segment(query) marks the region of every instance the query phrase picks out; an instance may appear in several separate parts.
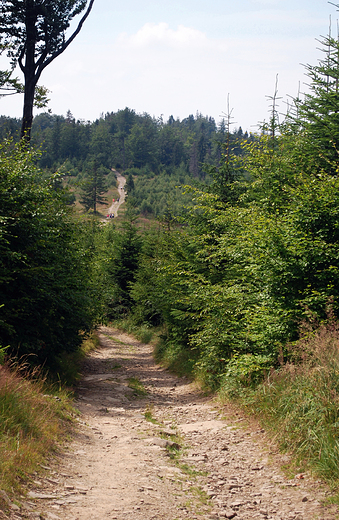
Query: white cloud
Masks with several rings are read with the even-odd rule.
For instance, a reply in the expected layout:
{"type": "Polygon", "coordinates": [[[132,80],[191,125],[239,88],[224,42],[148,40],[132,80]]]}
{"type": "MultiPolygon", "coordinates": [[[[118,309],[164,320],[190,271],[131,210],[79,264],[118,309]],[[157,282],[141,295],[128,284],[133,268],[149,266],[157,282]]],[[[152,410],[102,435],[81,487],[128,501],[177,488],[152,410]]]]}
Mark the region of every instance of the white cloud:
{"type": "Polygon", "coordinates": [[[205,34],[198,30],[180,25],[178,26],[177,30],[171,29],[167,23],[160,23],[156,24],[152,23],[146,23],[135,35],[129,35],[125,33],[119,36],[118,40],[118,44],[131,47],[147,47],[161,43],[172,47],[191,46],[206,45],[207,41],[205,34]]]}
{"type": "Polygon", "coordinates": [[[256,4],[267,6],[275,6],[280,4],[283,2],[280,0],[251,0],[251,3],[256,4]]]}
{"type": "Polygon", "coordinates": [[[315,45],[308,37],[282,38],[265,34],[258,38],[244,31],[241,36],[212,38],[203,32],[188,26],[180,25],[173,29],[166,23],[146,23],[132,34],[121,33],[108,45],[82,42],[72,46],[45,70],[41,82],[52,91],[50,107],[55,114],[65,114],[69,108],[77,118],[94,120],[104,113],[128,107],[157,116],[163,113],[165,118],[171,115],[182,118],[197,111],[218,118],[226,108],[226,99],[229,92],[236,122],[244,128],[249,128],[267,117],[268,103],[265,96],[273,93],[276,74],[279,73],[279,96],[296,95],[299,80],[303,81],[303,69],[299,62],[313,62],[315,45]]]}

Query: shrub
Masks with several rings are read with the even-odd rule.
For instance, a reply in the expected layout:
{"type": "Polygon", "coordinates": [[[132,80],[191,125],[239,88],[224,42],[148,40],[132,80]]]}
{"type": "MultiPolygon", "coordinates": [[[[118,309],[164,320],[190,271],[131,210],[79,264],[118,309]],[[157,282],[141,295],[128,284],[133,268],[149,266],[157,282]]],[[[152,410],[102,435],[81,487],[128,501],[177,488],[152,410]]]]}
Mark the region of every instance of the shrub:
{"type": "MultiPolygon", "coordinates": [[[[328,480],[339,479],[339,323],[334,321],[321,325],[315,330],[308,326],[303,328],[302,338],[291,347],[295,363],[288,363],[279,369],[271,372],[266,381],[255,389],[242,390],[237,393],[238,400],[245,408],[258,416],[265,428],[273,432],[276,440],[284,450],[293,452],[298,463],[305,463],[318,475],[328,480]]],[[[227,387],[223,390],[227,395],[227,387]]]]}

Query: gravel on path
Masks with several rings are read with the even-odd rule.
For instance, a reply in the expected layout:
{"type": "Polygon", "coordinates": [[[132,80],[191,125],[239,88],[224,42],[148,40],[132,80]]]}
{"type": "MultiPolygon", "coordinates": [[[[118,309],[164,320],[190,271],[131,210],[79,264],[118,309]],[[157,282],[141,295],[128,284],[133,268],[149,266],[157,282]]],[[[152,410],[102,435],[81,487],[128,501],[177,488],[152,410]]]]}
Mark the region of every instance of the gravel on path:
{"type": "Polygon", "coordinates": [[[178,378],[154,362],[150,347],[115,329],[101,326],[100,337],[101,347],[89,355],[83,367],[83,378],[77,389],[76,405],[80,411],[79,428],[68,448],[57,461],[51,459],[50,467],[45,466],[24,501],[12,512],[11,519],[32,518],[50,520],[161,520],[209,520],[223,518],[239,520],[331,520],[337,518],[337,508],[326,500],[330,495],[328,488],[306,474],[300,474],[291,479],[287,478],[280,467],[289,463],[288,457],[280,455],[269,441],[264,431],[255,427],[242,416],[202,394],[194,383],[185,378],[178,378]]]}

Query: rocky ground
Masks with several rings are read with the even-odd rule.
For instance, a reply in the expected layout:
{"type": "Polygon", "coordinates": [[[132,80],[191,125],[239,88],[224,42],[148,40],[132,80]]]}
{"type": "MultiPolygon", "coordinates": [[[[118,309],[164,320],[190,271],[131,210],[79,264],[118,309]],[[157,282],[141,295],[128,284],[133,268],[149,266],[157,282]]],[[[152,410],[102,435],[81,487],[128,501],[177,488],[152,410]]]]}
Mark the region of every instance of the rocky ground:
{"type": "Polygon", "coordinates": [[[336,518],[337,507],[328,504],[329,491],[325,486],[304,474],[286,476],[280,467],[289,465],[289,459],[278,454],[264,432],[230,409],[205,396],[188,379],[178,378],[154,363],[149,347],[114,329],[102,327],[100,331],[101,348],[90,355],[84,366],[84,376],[78,390],[76,405],[80,411],[79,430],[66,452],[56,461],[52,459],[50,465],[43,468],[25,500],[12,509],[11,519],[27,518],[81,520],[109,519],[114,520],[160,520],[236,518],[235,520],[265,519],[286,520],[327,520],[336,518]]]}

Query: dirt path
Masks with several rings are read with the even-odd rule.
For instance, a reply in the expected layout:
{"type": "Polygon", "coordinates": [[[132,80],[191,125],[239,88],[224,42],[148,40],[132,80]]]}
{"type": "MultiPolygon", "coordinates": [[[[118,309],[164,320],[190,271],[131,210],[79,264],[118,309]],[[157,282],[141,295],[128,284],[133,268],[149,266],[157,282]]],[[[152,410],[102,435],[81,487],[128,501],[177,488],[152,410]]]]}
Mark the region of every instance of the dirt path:
{"type": "Polygon", "coordinates": [[[100,331],[101,348],[92,354],[86,362],[76,404],[81,412],[78,434],[56,466],[54,462],[36,482],[22,508],[13,518],[39,518],[47,520],[102,520],[165,520],[234,518],[238,520],[266,519],[299,520],[335,519],[335,508],[321,505],[328,494],[325,487],[302,474],[288,481],[279,467],[289,461],[273,451],[263,431],[244,426],[246,421],[202,395],[188,380],[175,377],[154,363],[149,346],[141,344],[127,335],[103,326],[100,331]],[[178,443],[182,447],[178,459],[172,458],[178,443]],[[145,388],[147,395],[141,395],[145,388]]]}
{"type": "Polygon", "coordinates": [[[121,204],[123,204],[125,200],[125,194],[124,187],[126,183],[126,178],[116,171],[114,169],[117,178],[118,184],[118,189],[119,195],[118,200],[114,200],[108,210],[107,214],[113,214],[115,218],[118,214],[118,210],[121,204]]]}

